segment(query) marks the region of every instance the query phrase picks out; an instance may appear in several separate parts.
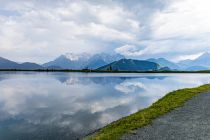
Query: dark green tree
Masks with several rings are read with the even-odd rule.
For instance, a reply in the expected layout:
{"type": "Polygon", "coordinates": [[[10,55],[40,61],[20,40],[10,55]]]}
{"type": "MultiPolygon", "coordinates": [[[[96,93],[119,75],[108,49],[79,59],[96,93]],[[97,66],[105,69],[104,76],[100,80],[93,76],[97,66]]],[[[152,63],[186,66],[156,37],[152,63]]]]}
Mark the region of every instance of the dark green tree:
{"type": "Polygon", "coordinates": [[[109,71],[112,71],[112,66],[110,66],[109,69],[109,71]]]}

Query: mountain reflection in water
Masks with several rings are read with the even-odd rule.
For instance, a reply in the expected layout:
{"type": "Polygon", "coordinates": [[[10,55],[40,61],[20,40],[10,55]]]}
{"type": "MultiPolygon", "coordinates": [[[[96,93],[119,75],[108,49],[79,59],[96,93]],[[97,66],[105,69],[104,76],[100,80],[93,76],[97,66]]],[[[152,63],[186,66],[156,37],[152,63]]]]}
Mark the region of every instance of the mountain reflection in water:
{"type": "Polygon", "coordinates": [[[24,72],[1,72],[0,75],[0,115],[0,139],[5,140],[17,139],[22,140],[35,140],[39,139],[48,140],[65,140],[81,138],[81,137],[118,119],[133,113],[143,108],[147,107],[170,91],[181,88],[197,86],[206,83],[210,81],[210,74],[118,74],[80,73],[46,73],[24,72]]]}

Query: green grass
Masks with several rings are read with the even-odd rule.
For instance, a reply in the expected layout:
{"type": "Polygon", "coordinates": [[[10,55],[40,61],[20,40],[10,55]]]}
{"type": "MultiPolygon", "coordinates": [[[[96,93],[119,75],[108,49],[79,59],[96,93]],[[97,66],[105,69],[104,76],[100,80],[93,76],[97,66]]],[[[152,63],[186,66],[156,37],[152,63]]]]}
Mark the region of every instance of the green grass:
{"type": "Polygon", "coordinates": [[[202,86],[194,88],[188,88],[175,91],[169,93],[165,96],[149,107],[129,116],[112,123],[109,125],[103,128],[93,135],[88,137],[87,139],[94,140],[116,140],[120,138],[123,134],[131,132],[136,129],[147,125],[152,123],[152,120],[166,113],[167,113],[176,108],[184,105],[185,102],[195,96],[210,89],[210,84],[207,84],[202,86]]]}

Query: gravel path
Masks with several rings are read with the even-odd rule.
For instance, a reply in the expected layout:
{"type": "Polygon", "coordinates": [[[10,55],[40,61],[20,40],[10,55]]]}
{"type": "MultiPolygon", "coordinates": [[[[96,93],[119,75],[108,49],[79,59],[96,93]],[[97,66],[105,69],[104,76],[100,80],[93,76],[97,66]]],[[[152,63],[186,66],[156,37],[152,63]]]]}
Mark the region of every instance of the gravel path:
{"type": "Polygon", "coordinates": [[[130,134],[127,134],[122,137],[122,140],[210,140],[210,91],[206,92],[192,98],[190,101],[186,102],[184,106],[180,108],[178,108],[163,116],[159,118],[154,120],[152,124],[142,128],[137,129],[134,133],[130,134]]]}

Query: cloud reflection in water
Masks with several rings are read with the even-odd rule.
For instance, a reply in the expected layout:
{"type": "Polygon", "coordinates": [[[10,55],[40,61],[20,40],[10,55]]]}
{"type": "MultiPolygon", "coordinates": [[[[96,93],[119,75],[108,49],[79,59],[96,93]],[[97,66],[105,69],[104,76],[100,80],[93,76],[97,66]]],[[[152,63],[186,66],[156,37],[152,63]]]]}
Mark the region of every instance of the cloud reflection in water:
{"type": "Polygon", "coordinates": [[[1,91],[0,95],[0,139],[19,139],[23,140],[44,139],[56,140],[62,138],[63,140],[70,139],[76,139],[107,124],[120,118],[126,116],[150,105],[170,91],[180,88],[197,86],[210,81],[209,79],[210,75],[204,74],[188,74],[184,75],[180,74],[112,74],[94,74],[72,73],[0,73],[0,87],[1,91]]]}

